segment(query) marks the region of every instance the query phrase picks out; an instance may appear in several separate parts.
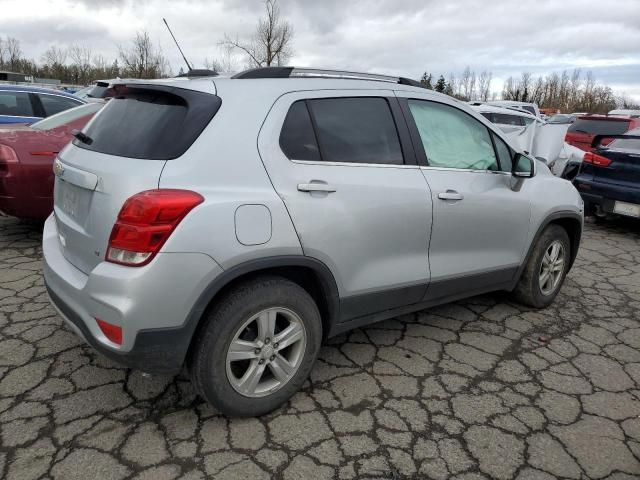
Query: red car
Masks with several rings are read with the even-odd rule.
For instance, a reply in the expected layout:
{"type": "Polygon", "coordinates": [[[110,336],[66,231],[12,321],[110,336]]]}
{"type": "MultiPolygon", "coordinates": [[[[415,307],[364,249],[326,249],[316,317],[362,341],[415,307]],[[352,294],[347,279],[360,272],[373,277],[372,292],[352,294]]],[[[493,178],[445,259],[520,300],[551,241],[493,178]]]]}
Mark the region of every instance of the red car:
{"type": "MultiPolygon", "coordinates": [[[[570,126],[566,134],[565,141],[570,144],[585,151],[591,151],[591,145],[593,140],[596,135],[621,135],[634,128],[640,127],[640,118],[620,116],[589,115],[578,117],[576,121],[570,126]]],[[[608,143],[605,138],[601,145],[605,145],[608,143]]]]}
{"type": "Polygon", "coordinates": [[[22,218],[44,219],[51,213],[53,205],[53,191],[54,177],[52,167],[57,154],[72,138],[71,130],[82,129],[97,111],[101,109],[104,103],[88,103],[65,111],[29,125],[9,125],[0,127],[0,213],[22,218]]]}

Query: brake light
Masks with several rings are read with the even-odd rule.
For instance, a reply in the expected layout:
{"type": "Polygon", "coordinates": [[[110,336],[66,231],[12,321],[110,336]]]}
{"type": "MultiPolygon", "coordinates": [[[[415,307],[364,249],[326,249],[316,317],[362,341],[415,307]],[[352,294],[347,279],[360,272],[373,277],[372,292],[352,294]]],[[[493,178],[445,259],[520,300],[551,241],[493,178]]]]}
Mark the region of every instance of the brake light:
{"type": "Polygon", "coordinates": [[[122,328],[119,326],[111,324],[100,319],[96,318],[96,321],[100,329],[103,333],[111,342],[121,345],[123,337],[122,332],[122,328]]]}
{"type": "Polygon", "coordinates": [[[599,155],[591,152],[586,152],[584,155],[583,161],[586,163],[598,166],[607,167],[612,163],[612,160],[608,158],[599,155]]]}
{"type": "Polygon", "coordinates": [[[50,151],[33,151],[29,153],[33,156],[37,156],[54,157],[56,156],[58,152],[50,151]]]}
{"type": "Polygon", "coordinates": [[[19,161],[16,153],[14,149],[8,146],[0,144],[0,173],[6,174],[8,171],[8,164],[13,163],[18,163],[19,161]]]}
{"type": "Polygon", "coordinates": [[[130,197],[124,204],[112,229],[105,260],[110,262],[130,266],[141,266],[150,262],[173,232],[182,219],[195,207],[205,200],[202,196],[192,191],[172,189],[160,189],[141,192],[130,197]]]}

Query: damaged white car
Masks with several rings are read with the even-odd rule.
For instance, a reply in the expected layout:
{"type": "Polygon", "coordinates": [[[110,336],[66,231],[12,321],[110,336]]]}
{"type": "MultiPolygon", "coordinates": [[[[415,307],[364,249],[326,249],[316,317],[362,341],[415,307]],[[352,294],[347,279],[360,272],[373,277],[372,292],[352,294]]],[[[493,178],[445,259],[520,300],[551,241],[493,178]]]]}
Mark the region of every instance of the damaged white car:
{"type": "Polygon", "coordinates": [[[580,163],[584,155],[584,151],[565,142],[565,136],[570,124],[548,123],[534,115],[520,109],[500,107],[483,103],[475,102],[470,105],[491,122],[497,124],[502,131],[509,136],[512,141],[524,151],[545,163],[555,176],[563,176],[564,168],[570,163],[580,163]]]}

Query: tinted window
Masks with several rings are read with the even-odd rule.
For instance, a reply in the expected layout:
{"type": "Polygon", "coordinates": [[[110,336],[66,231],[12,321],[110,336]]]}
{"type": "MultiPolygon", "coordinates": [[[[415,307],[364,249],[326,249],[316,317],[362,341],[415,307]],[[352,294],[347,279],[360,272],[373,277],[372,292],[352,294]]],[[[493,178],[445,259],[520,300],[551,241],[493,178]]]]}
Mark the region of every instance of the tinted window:
{"type": "Polygon", "coordinates": [[[0,91],[0,115],[32,117],[35,115],[34,114],[28,93],[20,92],[16,92],[0,91]]]}
{"type": "Polygon", "coordinates": [[[490,170],[497,170],[498,166],[489,131],[484,125],[470,115],[451,106],[432,102],[416,100],[409,100],[409,106],[417,126],[427,157],[429,166],[467,169],[490,170]]]}
{"type": "Polygon", "coordinates": [[[523,117],[518,115],[513,115],[498,113],[494,113],[492,122],[499,124],[517,126],[524,126],[525,124],[523,117]]]}
{"type": "Polygon", "coordinates": [[[283,151],[288,158],[292,160],[302,160],[317,161],[321,159],[313,127],[305,101],[297,101],[291,107],[287,115],[281,131],[280,140],[280,144],[283,151]]]}
{"type": "Polygon", "coordinates": [[[403,164],[403,157],[396,128],[389,105],[385,99],[361,97],[355,98],[316,99],[307,102],[311,110],[315,124],[322,160],[332,162],[368,163],[373,164],[403,164]]]}
{"type": "Polygon", "coordinates": [[[103,109],[87,126],[83,131],[93,141],[89,144],[74,139],[74,145],[90,150],[112,155],[135,158],[165,160],[177,158],[189,148],[214,116],[221,104],[220,98],[210,94],[175,88],[150,88],[125,88],[123,93],[110,100],[103,109]]]}
{"type": "Polygon", "coordinates": [[[578,119],[569,127],[568,132],[583,133],[598,135],[617,135],[625,133],[629,127],[629,122],[627,121],[588,119],[578,119]]]}
{"type": "Polygon", "coordinates": [[[535,109],[531,106],[522,106],[523,109],[530,113],[534,115],[536,115],[536,113],[535,109]]]}
{"type": "Polygon", "coordinates": [[[38,94],[45,111],[46,116],[53,115],[77,106],[81,105],[81,102],[71,99],[64,97],[59,96],[42,94],[38,94]]]}
{"type": "Polygon", "coordinates": [[[50,130],[70,123],[85,116],[91,115],[101,109],[105,105],[101,103],[90,103],[66,110],[62,112],[44,119],[32,124],[30,128],[37,130],[50,130]]]}
{"type": "Polygon", "coordinates": [[[500,165],[500,170],[507,172],[512,172],[512,163],[513,153],[506,143],[496,135],[492,133],[500,165]]]}

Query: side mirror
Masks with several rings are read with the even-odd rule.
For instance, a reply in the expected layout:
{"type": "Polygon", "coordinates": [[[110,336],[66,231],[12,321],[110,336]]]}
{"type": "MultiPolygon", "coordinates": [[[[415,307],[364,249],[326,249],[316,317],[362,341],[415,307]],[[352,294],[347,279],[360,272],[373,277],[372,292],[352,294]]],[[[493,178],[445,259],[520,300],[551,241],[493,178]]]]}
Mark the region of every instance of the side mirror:
{"type": "Polygon", "coordinates": [[[512,175],[517,178],[530,178],[534,176],[534,160],[527,156],[518,152],[513,160],[512,175]]]}

